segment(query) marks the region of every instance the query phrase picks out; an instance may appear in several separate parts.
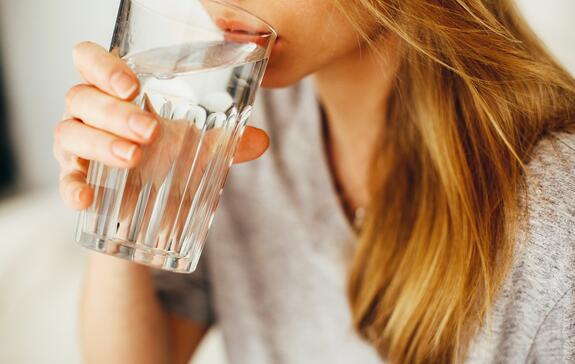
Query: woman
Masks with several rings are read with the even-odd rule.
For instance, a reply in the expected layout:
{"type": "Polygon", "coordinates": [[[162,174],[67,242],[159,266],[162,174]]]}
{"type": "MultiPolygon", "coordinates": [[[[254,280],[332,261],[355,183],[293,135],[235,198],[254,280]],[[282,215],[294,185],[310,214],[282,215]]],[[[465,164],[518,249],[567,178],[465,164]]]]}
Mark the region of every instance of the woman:
{"type": "MultiPolygon", "coordinates": [[[[287,89],[262,91],[252,124],[267,129],[247,128],[235,162],[257,159],[271,145],[264,157],[248,165],[233,168],[199,271],[190,276],[156,273],[140,266],[98,255],[90,258],[81,308],[81,335],[86,361],[98,363],[185,363],[209,327],[216,322],[222,327],[230,360],[239,363],[420,363],[565,362],[575,359],[575,169],[575,80],[554,62],[525,25],[510,0],[289,0],[248,0],[234,2],[271,23],[280,33],[263,85],[287,89]]],[[[96,159],[113,166],[130,167],[136,165],[143,145],[153,142],[158,122],[129,103],[137,94],[138,82],[127,66],[92,43],[82,43],[74,49],[74,60],[86,83],[73,88],[67,96],[67,117],[55,131],[55,153],[62,166],[61,190],[65,201],[74,209],[86,208],[93,194],[85,184],[86,160],[96,159]]]]}

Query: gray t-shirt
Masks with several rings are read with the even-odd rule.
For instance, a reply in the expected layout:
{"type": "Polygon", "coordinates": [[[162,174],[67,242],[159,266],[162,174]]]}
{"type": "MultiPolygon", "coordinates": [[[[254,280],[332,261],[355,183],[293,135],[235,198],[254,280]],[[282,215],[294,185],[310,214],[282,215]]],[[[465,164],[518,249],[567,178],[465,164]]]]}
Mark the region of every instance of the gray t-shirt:
{"type": "MultiPolygon", "coordinates": [[[[311,80],[306,79],[291,88],[261,91],[250,123],[269,132],[271,140],[270,150],[259,160],[232,168],[199,268],[191,276],[156,271],[158,294],[166,309],[189,319],[209,324],[217,322],[223,331],[230,363],[360,363],[365,364],[382,362],[372,347],[360,340],[353,330],[346,295],[346,275],[356,237],[340,205],[328,165],[321,134],[320,110],[311,80]]],[[[472,343],[466,363],[558,363],[575,362],[575,135],[564,134],[540,143],[530,164],[527,178],[529,213],[527,228],[519,235],[514,265],[489,317],[490,327],[484,327],[472,343]]]]}

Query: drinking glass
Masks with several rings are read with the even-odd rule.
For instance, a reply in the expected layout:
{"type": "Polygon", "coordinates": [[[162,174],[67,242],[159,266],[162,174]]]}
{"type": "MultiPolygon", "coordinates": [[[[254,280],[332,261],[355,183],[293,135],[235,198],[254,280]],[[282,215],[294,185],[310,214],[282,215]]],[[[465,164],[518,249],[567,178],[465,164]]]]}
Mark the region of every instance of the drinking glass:
{"type": "Polygon", "coordinates": [[[217,0],[122,0],[110,50],[123,59],[136,74],[141,84],[141,91],[133,103],[157,116],[159,123],[158,137],[149,145],[143,148],[141,162],[134,169],[118,169],[91,161],[86,182],[94,189],[94,200],[91,206],[80,213],[76,237],[79,244],[93,250],[165,270],[186,273],[194,272],[215,213],[230,166],[247,122],[276,37],[275,30],[262,20],[240,8],[217,0]]]}

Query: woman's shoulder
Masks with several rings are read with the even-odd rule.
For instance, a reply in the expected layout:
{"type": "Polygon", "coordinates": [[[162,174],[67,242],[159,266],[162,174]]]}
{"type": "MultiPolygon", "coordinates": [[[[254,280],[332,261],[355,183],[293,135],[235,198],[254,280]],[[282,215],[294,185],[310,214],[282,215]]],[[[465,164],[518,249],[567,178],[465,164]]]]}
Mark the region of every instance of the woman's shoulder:
{"type": "Polygon", "coordinates": [[[524,209],[519,222],[518,241],[515,257],[513,284],[516,288],[521,287],[539,297],[541,303],[545,302],[549,304],[566,291],[575,288],[575,134],[561,133],[548,136],[540,141],[534,150],[526,172],[525,193],[521,195],[524,209]]]}
{"type": "Polygon", "coordinates": [[[527,166],[524,193],[520,195],[526,209],[520,221],[512,267],[489,316],[490,325],[483,327],[482,333],[478,336],[470,353],[469,363],[498,362],[506,361],[519,362],[565,362],[564,358],[575,354],[575,345],[568,345],[575,342],[575,134],[563,134],[551,135],[540,141],[534,150],[527,166]]]}
{"type": "Polygon", "coordinates": [[[527,205],[530,216],[530,222],[545,226],[562,236],[568,237],[572,240],[575,239],[575,133],[558,133],[549,136],[541,140],[535,148],[527,166],[526,178],[527,205]]]}
{"type": "Polygon", "coordinates": [[[530,270],[541,281],[542,285],[559,293],[575,286],[575,237],[575,134],[569,133],[561,133],[549,136],[540,141],[534,150],[530,161],[527,166],[524,200],[525,212],[524,219],[520,220],[519,249],[525,254],[519,254],[522,269],[530,270]]]}
{"type": "Polygon", "coordinates": [[[554,172],[563,171],[565,176],[572,177],[575,173],[573,169],[575,166],[575,132],[563,132],[551,134],[544,138],[537,144],[532,153],[528,166],[528,176],[535,175],[541,176],[554,172]]]}
{"type": "Polygon", "coordinates": [[[508,287],[509,296],[517,307],[515,318],[522,327],[530,328],[527,357],[526,362],[571,362],[575,356],[575,133],[557,133],[549,136],[540,141],[534,150],[526,171],[527,224],[520,241],[518,254],[508,287]]]}

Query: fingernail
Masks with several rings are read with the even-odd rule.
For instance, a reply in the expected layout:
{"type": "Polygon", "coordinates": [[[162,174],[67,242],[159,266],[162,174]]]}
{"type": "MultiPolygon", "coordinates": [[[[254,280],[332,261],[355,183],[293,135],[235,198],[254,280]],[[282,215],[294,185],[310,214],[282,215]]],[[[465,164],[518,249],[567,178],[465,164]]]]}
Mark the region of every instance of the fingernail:
{"type": "Polygon", "coordinates": [[[117,157],[126,161],[132,160],[137,149],[137,146],[131,143],[119,140],[117,140],[112,143],[112,153],[117,157]]]}
{"type": "Polygon", "coordinates": [[[125,72],[121,71],[122,72],[115,73],[110,80],[111,86],[116,95],[121,98],[126,99],[134,93],[137,88],[137,84],[133,78],[125,72]]]}
{"type": "Polygon", "coordinates": [[[149,139],[154,132],[157,126],[157,121],[153,118],[147,115],[143,114],[135,114],[130,117],[128,121],[128,125],[132,130],[133,132],[137,134],[141,137],[145,139],[149,139]]]}

